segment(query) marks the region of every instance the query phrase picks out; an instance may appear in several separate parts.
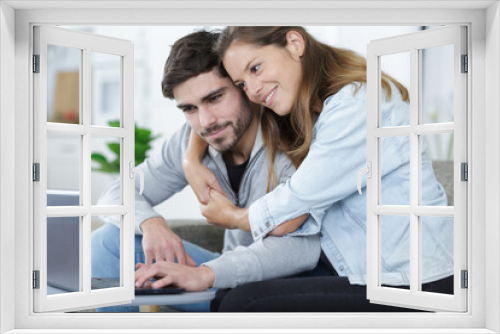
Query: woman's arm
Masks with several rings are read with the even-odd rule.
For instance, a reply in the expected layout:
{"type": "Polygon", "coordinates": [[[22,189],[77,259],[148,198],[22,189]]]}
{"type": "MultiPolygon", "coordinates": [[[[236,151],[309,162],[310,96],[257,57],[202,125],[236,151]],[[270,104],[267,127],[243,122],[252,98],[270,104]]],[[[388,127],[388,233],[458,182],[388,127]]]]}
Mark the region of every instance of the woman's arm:
{"type": "MultiPolygon", "coordinates": [[[[287,234],[291,233],[295,231],[302,225],[309,215],[308,214],[304,214],[298,217],[287,221],[280,225],[270,232],[267,234],[270,236],[283,236],[287,234]]],[[[247,212],[247,220],[248,218],[248,210],[247,212]]]]}
{"type": "Polygon", "coordinates": [[[183,168],[187,179],[197,197],[199,202],[203,204],[207,204],[209,200],[209,190],[212,188],[222,193],[225,193],[213,172],[209,170],[206,166],[202,164],[202,160],[209,145],[195,132],[191,131],[190,138],[185,156],[183,160],[183,168]]]}
{"type": "MultiPolygon", "coordinates": [[[[227,198],[220,193],[214,190],[210,190],[209,193],[210,201],[206,204],[202,205],[202,213],[209,223],[212,223],[225,228],[232,229],[240,229],[246,231],[250,231],[249,218],[249,213],[248,208],[241,208],[236,206],[227,198]]],[[[273,230],[269,232],[268,236],[281,236],[296,231],[302,224],[308,216],[308,214],[304,214],[296,218],[291,219],[280,225],[273,230]]]]}
{"type": "Polygon", "coordinates": [[[314,128],[315,134],[308,155],[297,170],[287,182],[278,186],[271,192],[256,201],[249,207],[248,218],[252,236],[256,239],[263,237],[272,230],[291,219],[307,213],[312,218],[307,229],[311,234],[320,230],[323,216],[333,204],[356,193],[357,170],[366,166],[366,97],[365,92],[360,90],[355,97],[352,92],[354,87],[346,86],[343,90],[328,100],[314,128]]]}

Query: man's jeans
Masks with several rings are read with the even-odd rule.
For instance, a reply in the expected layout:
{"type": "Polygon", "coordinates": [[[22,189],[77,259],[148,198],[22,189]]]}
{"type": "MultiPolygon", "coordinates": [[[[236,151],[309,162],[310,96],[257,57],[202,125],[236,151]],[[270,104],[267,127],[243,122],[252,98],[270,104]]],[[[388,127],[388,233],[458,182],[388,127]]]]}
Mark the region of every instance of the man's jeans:
{"type": "MultiPolygon", "coordinates": [[[[118,228],[111,224],[106,224],[92,233],[91,246],[92,252],[91,263],[92,277],[119,277],[120,269],[119,252],[120,254],[120,232],[118,228]]],[[[209,251],[191,243],[183,241],[184,246],[186,251],[198,265],[217,258],[220,254],[209,251]]],[[[178,310],[190,312],[209,312],[210,301],[200,303],[179,305],[172,305],[178,310]]],[[[135,264],[145,262],[145,258],[142,246],[142,236],[136,234],[135,239],[135,264]]],[[[138,312],[139,306],[114,306],[112,307],[97,308],[97,312],[138,312]]]]}

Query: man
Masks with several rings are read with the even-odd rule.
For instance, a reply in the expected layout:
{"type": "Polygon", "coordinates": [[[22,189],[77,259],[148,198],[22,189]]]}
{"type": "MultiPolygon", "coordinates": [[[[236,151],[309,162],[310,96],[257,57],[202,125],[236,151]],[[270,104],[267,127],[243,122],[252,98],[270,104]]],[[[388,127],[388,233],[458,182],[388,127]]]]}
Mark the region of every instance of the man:
{"type": "MultiPolygon", "coordinates": [[[[260,125],[260,112],[253,109],[243,92],[236,87],[220,65],[218,56],[211,51],[219,34],[208,32],[196,32],[181,39],[174,44],[165,65],[162,92],[165,97],[176,100],[177,106],[185,115],[187,123],[164,144],[161,152],[148,158],[140,167],[145,174],[144,194],[139,195],[136,187],[135,201],[136,245],[137,282],[139,286],[151,277],[162,277],[153,286],[175,284],[189,291],[200,291],[210,287],[221,288],[235,287],[244,283],[292,275],[314,268],[320,255],[319,236],[307,232],[307,221],[296,231],[297,221],[291,223],[280,230],[270,231],[267,238],[254,242],[250,232],[241,230],[225,230],[223,255],[210,252],[195,245],[183,241],[170,230],[166,221],[152,208],[184,188],[187,184],[182,164],[191,131],[197,132],[210,146],[203,160],[204,164],[215,173],[229,199],[241,207],[246,207],[266,193],[268,173],[268,154],[263,146],[260,125]],[[295,231],[282,238],[284,232],[295,231]]],[[[118,221],[110,221],[92,234],[92,277],[117,277],[119,272],[119,236],[118,221]]],[[[296,169],[283,153],[278,153],[275,160],[276,179],[281,183],[286,181],[296,169]]],[[[119,184],[118,180],[107,187],[98,204],[105,205],[117,203],[120,197],[119,184]]],[[[184,310],[208,310],[209,303],[177,307],[184,310]]],[[[104,308],[107,311],[136,311],[136,307],[104,308]]]]}

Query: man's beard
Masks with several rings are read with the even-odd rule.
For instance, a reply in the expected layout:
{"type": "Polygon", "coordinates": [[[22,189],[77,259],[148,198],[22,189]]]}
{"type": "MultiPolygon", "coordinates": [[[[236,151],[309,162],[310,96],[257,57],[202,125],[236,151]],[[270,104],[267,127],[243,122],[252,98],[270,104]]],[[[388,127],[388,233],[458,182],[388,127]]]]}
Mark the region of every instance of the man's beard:
{"type": "Polygon", "coordinates": [[[252,121],[253,117],[253,113],[251,109],[247,107],[248,108],[242,108],[238,114],[239,116],[236,121],[236,126],[232,121],[228,121],[222,124],[216,124],[210,127],[203,130],[200,134],[200,136],[218,151],[222,153],[228,152],[234,148],[237,144],[243,135],[249,127],[252,121]],[[233,135],[231,139],[231,133],[223,137],[217,138],[213,140],[208,140],[205,136],[218,131],[226,127],[232,128],[233,135]],[[229,141],[225,143],[225,141],[229,141]]]}

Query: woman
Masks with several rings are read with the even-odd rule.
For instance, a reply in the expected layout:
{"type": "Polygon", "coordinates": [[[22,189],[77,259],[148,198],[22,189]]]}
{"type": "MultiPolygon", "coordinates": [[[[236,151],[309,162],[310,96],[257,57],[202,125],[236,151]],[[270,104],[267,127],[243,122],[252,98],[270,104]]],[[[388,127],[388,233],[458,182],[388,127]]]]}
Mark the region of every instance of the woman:
{"type": "MultiPolygon", "coordinates": [[[[222,34],[217,46],[223,65],[234,82],[245,91],[251,101],[259,104],[266,110],[263,128],[271,160],[277,150],[285,151],[298,168],[288,183],[273,189],[272,181],[268,186],[269,193],[246,208],[237,208],[219,193],[211,189],[206,203],[201,210],[209,221],[230,228],[250,228],[255,238],[260,238],[287,221],[308,213],[310,217],[300,228],[306,233],[321,232],[322,260],[330,270],[322,271],[323,277],[303,277],[245,285],[231,291],[214,303],[214,308],[220,311],[378,311],[395,309],[370,304],[366,299],[366,193],[358,195],[356,189],[356,172],[366,166],[366,60],[353,52],[328,46],[317,41],[301,27],[227,27],[222,34]]],[[[453,224],[446,218],[434,218],[431,223],[422,224],[422,290],[443,293],[453,293],[453,224]]],[[[402,288],[409,288],[409,216],[383,216],[381,242],[382,284],[402,288]]],[[[393,137],[382,139],[381,162],[382,182],[381,186],[382,204],[397,205],[409,205],[409,137],[393,137]]],[[[409,94],[405,87],[386,74],[382,74],[382,127],[409,125],[409,94]]],[[[422,147],[422,205],[447,205],[446,195],[435,177],[422,147]]],[[[192,138],[191,153],[185,165],[188,175],[195,175],[204,168],[196,164],[197,157],[206,149],[196,138],[192,138]]],[[[206,192],[206,183],[196,186],[198,195],[206,192]]]]}

